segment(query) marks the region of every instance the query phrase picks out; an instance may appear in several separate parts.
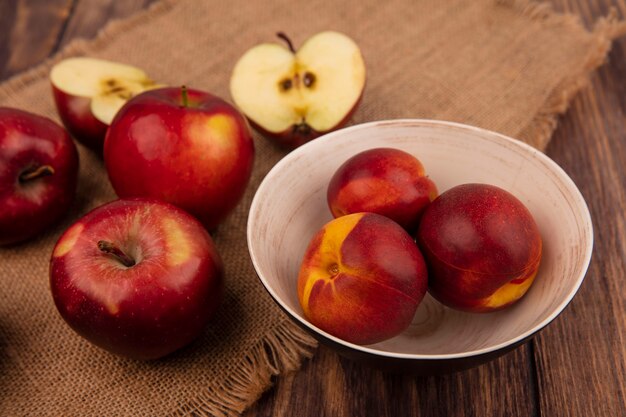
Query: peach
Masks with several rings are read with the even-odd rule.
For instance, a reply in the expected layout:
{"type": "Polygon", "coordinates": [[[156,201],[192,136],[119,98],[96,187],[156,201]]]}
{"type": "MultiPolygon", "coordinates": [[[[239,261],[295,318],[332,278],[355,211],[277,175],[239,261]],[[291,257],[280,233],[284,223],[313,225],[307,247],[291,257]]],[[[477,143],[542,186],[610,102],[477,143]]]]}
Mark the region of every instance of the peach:
{"type": "Polygon", "coordinates": [[[372,213],[356,213],[335,219],[326,224],[312,239],[305,253],[299,273],[297,290],[299,301],[305,316],[312,324],[329,333],[346,341],[357,344],[373,344],[397,335],[408,327],[427,289],[427,270],[422,255],[409,234],[395,222],[383,216],[372,213]]]}
{"type": "Polygon", "coordinates": [[[421,213],[432,200],[437,197],[438,192],[434,182],[427,177],[422,163],[412,155],[401,150],[388,148],[375,148],[360,153],[347,160],[335,173],[331,179],[327,192],[328,205],[334,217],[339,217],[346,214],[361,212],[371,212],[383,215],[397,222],[409,232],[413,232],[417,227],[421,213]]]}
{"type": "Polygon", "coordinates": [[[452,188],[434,200],[424,212],[417,235],[417,240],[428,265],[429,275],[429,292],[437,299],[449,307],[468,312],[488,312],[501,309],[514,303],[524,295],[534,281],[541,260],[542,242],[538,228],[529,210],[512,194],[495,186],[483,184],[464,184],[452,188]]]}

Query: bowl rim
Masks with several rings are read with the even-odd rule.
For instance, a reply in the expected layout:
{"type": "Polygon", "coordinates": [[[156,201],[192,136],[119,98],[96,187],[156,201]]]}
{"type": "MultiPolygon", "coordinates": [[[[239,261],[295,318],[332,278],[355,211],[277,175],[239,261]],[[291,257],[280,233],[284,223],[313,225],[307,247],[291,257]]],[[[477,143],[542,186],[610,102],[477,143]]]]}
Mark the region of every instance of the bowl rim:
{"type": "Polygon", "coordinates": [[[440,120],[406,118],[374,121],[354,125],[325,134],[297,148],[286,155],[270,169],[255,192],[248,214],[247,229],[247,241],[248,251],[257,276],[266,290],[278,305],[293,318],[310,331],[316,333],[337,344],[369,354],[397,359],[430,360],[443,360],[477,356],[495,352],[524,341],[543,329],[565,310],[578,291],[586,275],[591,259],[594,241],[593,226],[587,203],[575,183],[561,167],[544,153],[524,142],[487,129],[460,123],[440,120]],[[559,177],[570,191],[584,221],[583,229],[588,230],[581,271],[574,285],[561,303],[543,320],[525,332],[498,344],[465,352],[438,354],[403,353],[380,350],[367,345],[359,345],[346,341],[328,333],[312,324],[285,304],[260,272],[259,261],[253,250],[252,234],[256,224],[253,214],[257,209],[262,194],[283,166],[307,152],[309,148],[324,146],[326,142],[333,141],[338,136],[343,136],[347,132],[376,129],[391,125],[410,127],[442,127],[470,131],[485,139],[485,135],[500,143],[508,143],[538,159],[557,173],[559,177]]]}

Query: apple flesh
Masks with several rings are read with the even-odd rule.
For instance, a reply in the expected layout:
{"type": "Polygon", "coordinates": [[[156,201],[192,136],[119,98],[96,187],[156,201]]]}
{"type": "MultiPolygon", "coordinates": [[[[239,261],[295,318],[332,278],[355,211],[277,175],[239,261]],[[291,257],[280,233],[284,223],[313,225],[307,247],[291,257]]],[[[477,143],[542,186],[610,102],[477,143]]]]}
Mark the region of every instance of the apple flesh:
{"type": "Polygon", "coordinates": [[[310,38],[296,51],[291,42],[283,33],[278,35],[286,41],[286,46],[274,43],[264,43],[251,48],[237,62],[231,75],[230,90],[234,101],[257,129],[286,147],[294,148],[322,134],[341,127],[356,108],[364,90],[366,75],[365,66],[360,50],[354,41],[339,32],[327,31],[316,34],[310,38]]]}
{"type": "Polygon", "coordinates": [[[106,131],[114,116],[126,101],[135,95],[146,90],[158,87],[147,75],[144,71],[135,67],[114,62],[91,58],[80,57],[65,59],[54,66],[51,71],[50,76],[54,100],[61,120],[70,133],[80,142],[101,153],[106,131]]]}
{"type": "Polygon", "coordinates": [[[155,359],[166,355],[188,344],[200,334],[216,310],[222,297],[223,285],[223,271],[222,262],[210,237],[199,222],[184,211],[163,202],[137,199],[115,201],[95,209],[73,224],[59,239],[52,254],[50,265],[50,288],[56,306],[60,314],[73,330],[93,344],[118,355],[139,359],[155,359]]]}
{"type": "Polygon", "coordinates": [[[505,308],[520,299],[533,283],[541,260],[542,242],[538,228],[529,210],[512,194],[498,187],[484,184],[464,184],[452,188],[434,200],[424,212],[417,235],[417,240],[426,260],[429,270],[429,291],[437,299],[449,307],[468,312],[488,312],[505,308]]]}
{"type": "Polygon", "coordinates": [[[437,197],[438,192],[434,182],[427,177],[422,163],[412,155],[401,150],[388,148],[375,148],[360,153],[352,157],[339,167],[332,177],[327,190],[327,199],[329,207],[334,217],[338,217],[348,214],[362,212],[371,212],[386,216],[398,223],[411,233],[416,230],[421,214],[431,201],[437,197]]]}
{"type": "Polygon", "coordinates": [[[242,197],[250,178],[254,156],[254,147],[250,131],[245,119],[233,106],[213,95],[202,91],[182,88],[165,88],[145,92],[131,99],[120,111],[114,119],[107,133],[104,149],[104,159],[109,178],[119,197],[148,197],[163,200],[183,208],[198,218],[208,230],[213,230],[233,209],[242,197]]]}
{"type": "Polygon", "coordinates": [[[76,189],[78,170],[78,155],[75,145],[65,130],[53,121],[38,115],[16,109],[0,107],[0,245],[12,244],[32,238],[58,221],[67,212],[73,201],[76,189]]]}
{"type": "Polygon", "coordinates": [[[356,213],[335,219],[325,225],[312,239],[303,258],[298,278],[298,298],[305,316],[312,324],[329,333],[346,341],[357,344],[373,344],[398,335],[408,327],[427,289],[427,271],[422,255],[409,234],[396,223],[385,217],[372,213],[356,213]]]}

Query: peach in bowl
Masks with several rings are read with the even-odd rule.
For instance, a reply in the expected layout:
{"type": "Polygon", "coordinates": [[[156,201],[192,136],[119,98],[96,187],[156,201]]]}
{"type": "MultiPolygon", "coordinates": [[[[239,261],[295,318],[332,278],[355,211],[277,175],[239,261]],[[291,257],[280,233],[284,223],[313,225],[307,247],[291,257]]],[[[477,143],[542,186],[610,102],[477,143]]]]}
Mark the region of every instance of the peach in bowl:
{"type": "MultiPolygon", "coordinates": [[[[523,343],[555,319],[574,297],[584,278],[590,261],[593,244],[593,229],[587,205],[574,183],[560,167],[541,152],[517,140],[479,128],[450,122],[423,120],[394,120],[367,123],[332,132],[293,151],[273,167],[257,190],[250,209],[247,234],[249,252],[257,274],[269,294],[290,318],[321,342],[335,349],[342,355],[384,368],[419,374],[433,374],[466,369],[498,357],[523,343]],[[330,309],[324,319],[331,324],[325,331],[308,319],[299,298],[298,284],[301,267],[311,241],[333,218],[327,202],[327,190],[333,175],[344,162],[360,152],[377,148],[395,148],[417,157],[441,194],[463,184],[484,184],[497,187],[516,197],[531,215],[541,236],[541,261],[531,284],[520,299],[503,308],[481,313],[446,306],[428,293],[420,300],[407,328],[389,338],[367,338],[345,338],[337,337],[342,332],[327,332],[328,328],[339,328],[347,316],[359,322],[359,312],[368,312],[365,316],[370,323],[376,323],[375,311],[355,301],[343,308],[330,309]]],[[[366,250],[362,253],[383,253],[387,252],[366,250]]]]}

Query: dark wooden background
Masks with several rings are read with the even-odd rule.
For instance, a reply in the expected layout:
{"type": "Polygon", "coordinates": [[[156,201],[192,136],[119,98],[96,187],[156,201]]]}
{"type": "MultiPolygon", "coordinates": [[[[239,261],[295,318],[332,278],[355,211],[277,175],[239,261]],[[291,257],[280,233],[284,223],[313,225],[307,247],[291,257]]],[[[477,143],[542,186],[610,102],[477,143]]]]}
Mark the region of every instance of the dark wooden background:
{"type": "MultiPolygon", "coordinates": [[[[465,372],[444,376],[420,378],[385,374],[345,360],[324,347],[296,373],[282,377],[244,416],[248,417],[261,416],[563,416],[626,416],[626,276],[625,272],[626,242],[626,38],[616,42],[606,64],[592,77],[590,85],[575,98],[567,114],[562,117],[547,152],[575,181],[589,204],[595,229],[595,247],[591,265],[580,291],[565,312],[535,338],[518,349],[491,363],[465,372]]],[[[0,4],[0,81],[41,62],[76,37],[90,38],[111,19],[124,17],[144,8],[154,0],[2,0],[0,4]]],[[[622,16],[626,16],[626,0],[551,0],[557,10],[578,13],[588,25],[614,6],[622,16]]]]}

